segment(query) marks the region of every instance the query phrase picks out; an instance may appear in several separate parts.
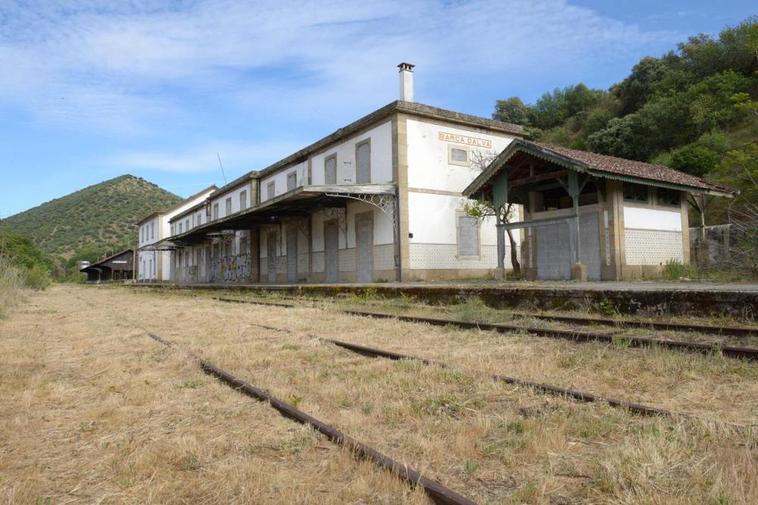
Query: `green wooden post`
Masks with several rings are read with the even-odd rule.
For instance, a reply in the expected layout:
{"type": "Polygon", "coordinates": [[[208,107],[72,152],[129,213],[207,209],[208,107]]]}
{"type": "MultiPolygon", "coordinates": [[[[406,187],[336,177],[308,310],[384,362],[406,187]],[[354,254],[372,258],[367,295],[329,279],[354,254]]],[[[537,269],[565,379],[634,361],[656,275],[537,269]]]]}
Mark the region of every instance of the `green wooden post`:
{"type": "Polygon", "coordinates": [[[569,193],[572,199],[574,213],[576,215],[575,220],[576,242],[575,259],[575,263],[580,263],[580,250],[581,252],[580,233],[579,206],[579,192],[578,173],[571,169],[568,176],[568,185],[569,193]]]}
{"type": "Polygon", "coordinates": [[[505,230],[503,226],[504,220],[502,216],[502,212],[507,205],[508,195],[508,179],[506,171],[501,171],[493,181],[493,207],[496,213],[497,258],[497,267],[498,275],[501,279],[505,279],[505,268],[504,264],[505,248],[505,230]]]}

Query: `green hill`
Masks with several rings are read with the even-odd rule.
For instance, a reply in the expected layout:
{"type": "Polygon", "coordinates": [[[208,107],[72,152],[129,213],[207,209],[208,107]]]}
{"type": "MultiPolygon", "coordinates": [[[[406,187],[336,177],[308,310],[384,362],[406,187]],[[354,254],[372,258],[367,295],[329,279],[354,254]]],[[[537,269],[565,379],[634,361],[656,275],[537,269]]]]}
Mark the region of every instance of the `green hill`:
{"type": "Polygon", "coordinates": [[[57,277],[67,274],[77,259],[94,259],[107,253],[133,246],[137,238],[137,221],[150,213],[177,204],[181,198],[143,179],[128,174],[91,186],[9,217],[1,223],[11,231],[30,238],[52,261],[57,277]]]}

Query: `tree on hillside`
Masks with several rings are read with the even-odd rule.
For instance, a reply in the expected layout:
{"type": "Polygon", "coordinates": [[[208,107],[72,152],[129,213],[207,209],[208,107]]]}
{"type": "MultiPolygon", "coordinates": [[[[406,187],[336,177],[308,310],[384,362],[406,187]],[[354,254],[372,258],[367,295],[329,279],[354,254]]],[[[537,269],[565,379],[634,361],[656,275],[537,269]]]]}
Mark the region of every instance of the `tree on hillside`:
{"type": "Polygon", "coordinates": [[[525,126],[530,126],[532,122],[532,112],[529,106],[525,105],[521,99],[517,97],[511,97],[504,100],[497,100],[495,110],[492,116],[494,119],[505,122],[513,123],[525,126]]]}

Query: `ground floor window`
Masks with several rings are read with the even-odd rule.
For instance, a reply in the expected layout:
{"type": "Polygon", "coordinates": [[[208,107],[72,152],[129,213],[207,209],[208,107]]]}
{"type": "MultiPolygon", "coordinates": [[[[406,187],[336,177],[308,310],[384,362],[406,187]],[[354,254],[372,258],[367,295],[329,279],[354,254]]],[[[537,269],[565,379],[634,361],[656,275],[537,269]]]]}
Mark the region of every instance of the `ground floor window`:
{"type": "Polygon", "coordinates": [[[457,229],[458,257],[470,257],[479,256],[480,247],[479,246],[480,238],[479,227],[479,220],[474,217],[463,215],[458,216],[457,229]]]}

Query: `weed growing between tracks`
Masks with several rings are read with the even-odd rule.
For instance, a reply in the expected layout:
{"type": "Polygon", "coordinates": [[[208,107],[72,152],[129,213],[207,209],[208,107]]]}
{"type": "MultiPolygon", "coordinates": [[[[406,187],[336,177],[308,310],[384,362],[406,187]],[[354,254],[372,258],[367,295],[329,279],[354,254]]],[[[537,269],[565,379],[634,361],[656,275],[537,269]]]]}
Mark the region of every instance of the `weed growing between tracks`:
{"type": "MultiPolygon", "coordinates": [[[[202,373],[182,355],[155,344],[133,323],[147,324],[145,305],[125,295],[123,289],[56,286],[45,292],[29,294],[29,304],[12,312],[0,325],[0,459],[0,504],[60,503],[222,504],[233,503],[429,503],[425,496],[368,463],[358,463],[345,451],[339,450],[311,430],[280,417],[266,405],[250,401],[202,373]]],[[[162,317],[170,316],[189,307],[173,306],[162,317]]]]}
{"type": "Polygon", "coordinates": [[[573,503],[753,503],[758,497],[754,478],[758,446],[755,431],[730,429],[723,420],[755,425],[758,373],[754,364],[708,356],[559,341],[352,317],[324,309],[293,309],[221,303],[201,298],[177,299],[141,294],[147,313],[158,313],[162,306],[175,308],[179,321],[158,322],[154,329],[282,398],[297,402],[299,407],[403,462],[428,470],[429,476],[484,503],[573,503]],[[583,389],[631,400],[652,400],[657,406],[696,413],[706,420],[641,418],[603,405],[585,405],[490,381],[489,373],[501,373],[583,389]],[[313,334],[447,361],[454,369],[360,357],[307,335],[313,334]],[[263,330],[256,324],[291,329],[293,334],[263,330]]]}

